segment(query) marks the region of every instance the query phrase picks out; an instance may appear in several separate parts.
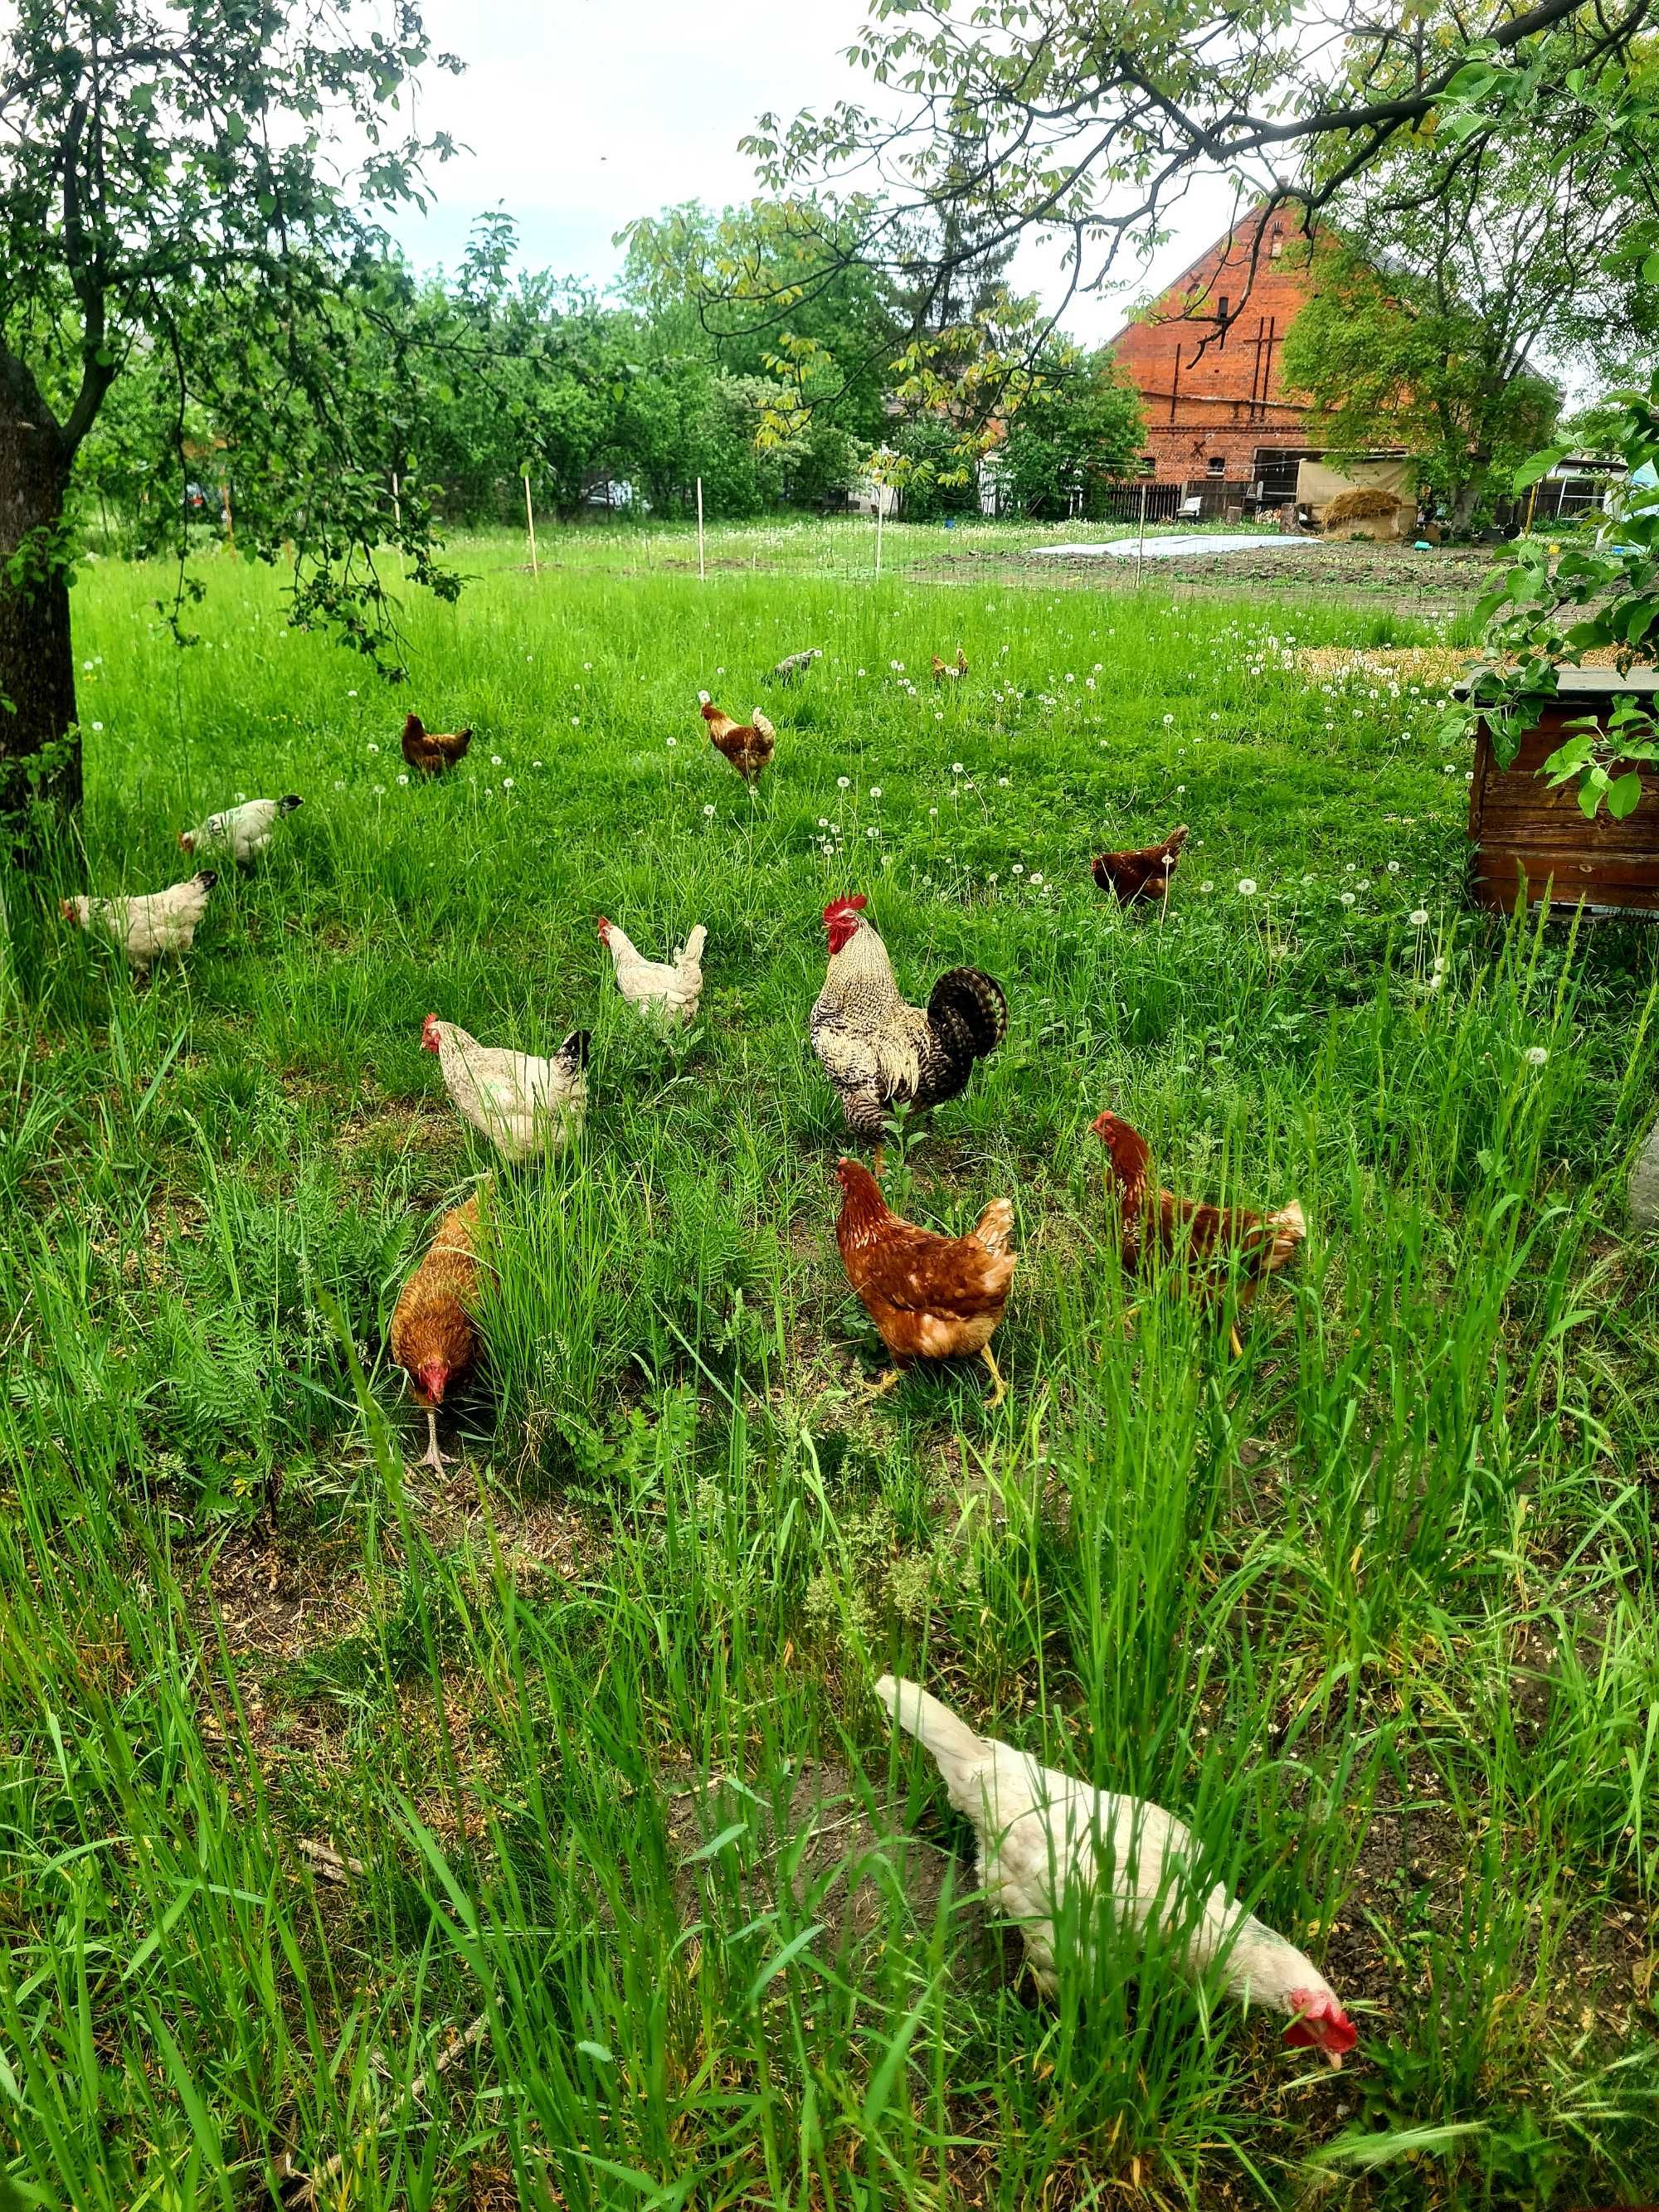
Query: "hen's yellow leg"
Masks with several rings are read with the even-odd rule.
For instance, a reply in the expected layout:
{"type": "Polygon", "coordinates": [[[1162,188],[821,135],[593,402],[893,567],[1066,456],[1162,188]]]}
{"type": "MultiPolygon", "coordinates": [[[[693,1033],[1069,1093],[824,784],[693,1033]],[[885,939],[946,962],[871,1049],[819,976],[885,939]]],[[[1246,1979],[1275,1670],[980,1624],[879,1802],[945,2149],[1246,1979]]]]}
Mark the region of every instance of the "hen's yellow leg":
{"type": "Polygon", "coordinates": [[[863,1386],[873,1398],[883,1396],[897,1385],[902,1378],[901,1370],[896,1365],[887,1370],[873,1382],[865,1381],[863,1386]]]}
{"type": "Polygon", "coordinates": [[[982,1347],[979,1355],[987,1365],[993,1378],[994,1389],[988,1405],[992,1408],[1000,1405],[1006,1395],[1007,1385],[1001,1375],[988,1343],[982,1347]]]}

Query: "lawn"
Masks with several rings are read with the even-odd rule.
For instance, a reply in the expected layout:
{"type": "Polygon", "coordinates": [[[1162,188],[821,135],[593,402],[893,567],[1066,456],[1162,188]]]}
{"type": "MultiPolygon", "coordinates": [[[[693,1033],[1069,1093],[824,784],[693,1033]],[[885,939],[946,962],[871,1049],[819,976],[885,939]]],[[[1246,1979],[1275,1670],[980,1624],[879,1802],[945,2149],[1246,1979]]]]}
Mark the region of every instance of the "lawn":
{"type": "Polygon", "coordinates": [[[532,580],[517,539],[460,544],[461,601],[405,608],[406,685],[283,622],[278,576],[216,557],[182,653],[161,622],[166,572],[99,562],[75,593],[89,778],[85,858],[44,901],[14,881],[4,1036],[5,1505],[0,1518],[0,2140],[15,2180],[48,2203],[92,2207],[425,2207],[1587,2206],[1659,2196],[1659,1641],[1652,1513],[1659,1457],[1659,1269],[1623,1218],[1624,1169],[1653,1109],[1656,945],[1643,929],[1498,923],[1464,902],[1467,747],[1443,736],[1433,660],[1336,672],[1308,647],[1437,645],[1427,629],[1333,597],[1247,601],[813,574],[621,573],[612,538],[570,536],[532,580]],[[967,1828],[869,1690],[885,1668],[923,1680],[983,1729],[1186,1819],[1218,1878],[1316,1957],[1362,2030],[1340,2075],[1285,2046],[1277,2024],[1104,1935],[1046,2004],[974,1903],[967,1828]],[[959,1231],[1008,1194],[1022,1259],[995,1349],[1012,1389],[994,1412],[979,1366],[919,1372],[872,1400],[881,1353],[835,1249],[839,1109],[805,1043],[830,897],[864,889],[908,996],[963,961],[1004,981],[1011,1031],[962,1097],[888,1147],[890,1195],[915,1218],[959,1231]],[[486,1373],[446,1424],[442,1481],[384,1346],[390,1310],[438,1214],[490,1165],[418,1044],[427,1012],[534,1051],[593,1031],[586,1133],[556,1162],[495,1176],[486,1373]],[[1309,1243],[1243,1322],[1244,1356],[1176,1281],[1125,1282],[1090,1121],[1109,1103],[1146,1131],[1169,1176],[1199,1195],[1306,1208],[1309,1243]],[[191,957],[140,984],[55,917],[58,889],[152,889],[187,872],[173,837],[213,807],[292,789],[306,799],[257,869],[222,878],[191,957]],[[710,933],[698,1026],[666,1043],[618,1000],[593,921],[604,911],[657,957],[700,920],[710,933]],[[1194,835],[1164,916],[1107,905],[1087,860],[1188,821],[1194,835]],[[777,760],[752,799],[703,738],[697,690],[777,722],[777,760]],[[405,787],[396,736],[406,708],[478,734],[455,775],[405,787]],[[815,643],[825,656],[794,690],[760,681],[779,655],[815,643]],[[971,675],[936,696],[927,663],[962,644],[971,675]]]}

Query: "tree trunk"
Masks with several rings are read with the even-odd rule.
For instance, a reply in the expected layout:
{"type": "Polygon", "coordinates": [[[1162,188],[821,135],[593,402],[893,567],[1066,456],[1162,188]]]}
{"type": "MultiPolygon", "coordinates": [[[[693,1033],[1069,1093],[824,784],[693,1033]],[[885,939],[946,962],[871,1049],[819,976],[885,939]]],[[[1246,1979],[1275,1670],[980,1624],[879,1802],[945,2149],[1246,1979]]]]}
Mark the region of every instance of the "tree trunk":
{"type": "Polygon", "coordinates": [[[1447,527],[1449,534],[1460,538],[1467,535],[1471,527],[1478,501],[1480,487],[1478,482],[1471,480],[1458,486],[1449,503],[1447,527]]]}
{"type": "Polygon", "coordinates": [[[61,434],[50,418],[31,417],[13,394],[0,392],[0,816],[24,808],[32,790],[62,811],[78,805],[82,789],[80,739],[67,736],[77,721],[67,570],[59,542],[69,469],[61,434]],[[37,784],[27,773],[45,756],[37,784]]]}

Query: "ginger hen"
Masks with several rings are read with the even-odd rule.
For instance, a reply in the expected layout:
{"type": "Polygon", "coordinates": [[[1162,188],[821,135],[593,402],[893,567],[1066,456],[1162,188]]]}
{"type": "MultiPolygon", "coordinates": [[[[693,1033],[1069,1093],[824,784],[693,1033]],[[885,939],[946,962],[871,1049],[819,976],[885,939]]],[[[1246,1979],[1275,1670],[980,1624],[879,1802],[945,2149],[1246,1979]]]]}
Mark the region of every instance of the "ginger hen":
{"type": "Polygon", "coordinates": [[[896,1364],[875,1386],[880,1393],[900,1380],[899,1361],[980,1357],[989,1370],[994,1387],[990,1406],[1000,1405],[1006,1389],[989,1344],[1002,1317],[1018,1255],[1010,1249],[1013,1209],[1008,1199],[994,1200],[967,1237],[953,1239],[904,1220],[887,1207],[877,1181],[861,1164],[842,1157],[836,1170],[843,1196],[836,1233],[846,1274],[896,1364]]]}
{"type": "MultiPolygon", "coordinates": [[[[1116,1115],[1106,1110],[1091,1126],[1108,1152],[1108,1182],[1120,1213],[1124,1263],[1137,1268],[1147,1250],[1155,1248],[1215,1295],[1220,1294],[1236,1262],[1239,1273],[1241,1305],[1249,1305],[1261,1279],[1284,1268],[1307,1237],[1302,1206],[1295,1201],[1267,1216],[1243,1208],[1218,1206],[1181,1197],[1152,1182],[1150,1149],[1139,1132],[1116,1115]]],[[[1242,1356],[1243,1346],[1235,1324],[1230,1331],[1230,1345],[1234,1358],[1242,1356]]]]}
{"type": "Polygon", "coordinates": [[[436,1413],[450,1389],[468,1378],[478,1359],[479,1340],[471,1314],[481,1282],[476,1243],[483,1185],[464,1204],[443,1216],[427,1253],[400,1292],[391,1322],[388,1340],[392,1358],[407,1375],[416,1402],[428,1413],[429,1448],[422,1463],[441,1474],[446,1464],[437,1443],[436,1413]]]}
{"type": "MultiPolygon", "coordinates": [[[[825,981],[810,1015],[809,1031],[815,1053],[841,1100],[847,1126],[855,1135],[880,1139],[884,1116],[896,1103],[927,1108],[957,1097],[967,1087],[975,1061],[993,1053],[1006,1032],[1008,1006],[1000,984],[978,969],[951,969],[934,982],[926,1010],[909,1005],[901,997],[884,942],[863,913],[866,902],[862,894],[834,901],[823,910],[830,954],[825,981]]],[[[883,1156],[878,1142],[877,1172],[883,1156]]]]}
{"type": "Polygon", "coordinates": [[[411,712],[406,719],[401,738],[402,753],[408,765],[427,775],[440,774],[459,761],[469,749],[473,733],[470,726],[449,733],[428,732],[419,717],[411,712]]]}
{"type": "Polygon", "coordinates": [[[775,729],[758,707],[752,709],[750,725],[738,725],[703,692],[700,696],[702,713],[713,745],[727,760],[746,783],[752,786],[772,759],[775,744],[775,729]]]}
{"type": "Polygon", "coordinates": [[[1135,850],[1104,852],[1095,856],[1092,864],[1092,878],[1098,887],[1112,894],[1124,905],[1165,899],[1170,883],[1189,833],[1183,823],[1158,845],[1135,850]]]}
{"type": "Polygon", "coordinates": [[[946,681],[958,681],[968,673],[969,665],[963,650],[959,647],[954,663],[947,663],[935,653],[932,659],[933,679],[937,686],[946,681]]]}
{"type": "Polygon", "coordinates": [[[1058,1988],[1058,1918],[1091,1942],[1097,1924],[1091,1916],[1073,1923],[1063,1911],[1066,1893],[1088,1894],[1109,1885],[1118,1936],[1133,1939],[1152,1926],[1178,1944],[1181,1963],[1198,1976],[1219,1961],[1221,1977],[1231,1995],[1290,2016],[1286,2044],[1318,2050],[1334,2070],[1358,2042],[1358,2033],[1326,1978],[1298,1948],[1239,1905],[1221,1882],[1206,1885],[1195,1839],[1182,1822],[1152,1802],[1100,1790],[994,1738],[979,1736],[944,1705],[911,1681],[884,1675],[875,1685],[876,1694],[896,1722],[928,1750],[945,1781],[951,1802],[975,1829],[980,1881],[991,1907],[1018,1923],[1034,1978],[1042,1992],[1053,1996],[1058,1988]]]}

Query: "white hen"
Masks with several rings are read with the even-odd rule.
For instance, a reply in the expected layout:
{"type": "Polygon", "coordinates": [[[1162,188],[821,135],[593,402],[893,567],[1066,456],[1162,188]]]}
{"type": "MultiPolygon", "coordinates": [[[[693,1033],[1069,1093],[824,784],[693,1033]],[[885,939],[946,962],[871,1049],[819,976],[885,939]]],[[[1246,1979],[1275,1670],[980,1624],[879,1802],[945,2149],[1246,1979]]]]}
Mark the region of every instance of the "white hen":
{"type": "Polygon", "coordinates": [[[145,970],[161,953],[188,951],[217,878],[214,872],[205,871],[157,893],[103,900],[80,894],[60,902],[63,917],[83,929],[94,927],[114,939],[132,967],[145,970]]]}
{"type": "Polygon", "coordinates": [[[672,1025],[689,1026],[696,1017],[702,981],[701,957],[708,933],[702,925],[696,926],[666,964],[644,959],[621,927],[602,916],[598,921],[598,933],[611,952],[617,983],[624,999],[641,1011],[672,1025]]]}
{"type": "Polygon", "coordinates": [[[1091,1892],[1103,1875],[1109,1881],[1118,1922],[1139,1933],[1151,1922],[1181,1942],[1187,1966],[1200,1974],[1218,1959],[1226,1985],[1238,1998],[1292,2015],[1286,2042],[1318,2048],[1334,2069],[1358,2040],[1357,2032],[1326,1980],[1302,1952],[1237,1905],[1219,1882],[1199,1902],[1192,1894],[1197,1855],[1191,1833],[1179,1820],[1146,1801],[1102,1792],[994,1739],[982,1738],[915,1683],[884,1675],[874,1686],[888,1711],[933,1754],[953,1805],[975,1827],[981,1883],[992,1906],[1019,1923],[1035,1979],[1047,1995],[1057,1990],[1054,1917],[1072,1885],[1091,1892]]]}
{"type": "Polygon", "coordinates": [[[438,1055],[447,1091],[462,1115],[492,1142],[509,1164],[517,1164],[532,1154],[557,1152],[582,1126],[587,1096],[585,1073],[590,1041],[586,1031],[571,1032],[551,1059],[538,1058],[508,1049],[483,1048],[466,1030],[429,1014],[422,1026],[422,1046],[438,1055]]]}
{"type": "Polygon", "coordinates": [[[266,850],[277,820],[304,803],[297,794],[289,794],[280,799],[249,800],[211,816],[198,828],[179,833],[178,842],[185,854],[202,856],[226,854],[239,863],[248,863],[266,850]]]}

